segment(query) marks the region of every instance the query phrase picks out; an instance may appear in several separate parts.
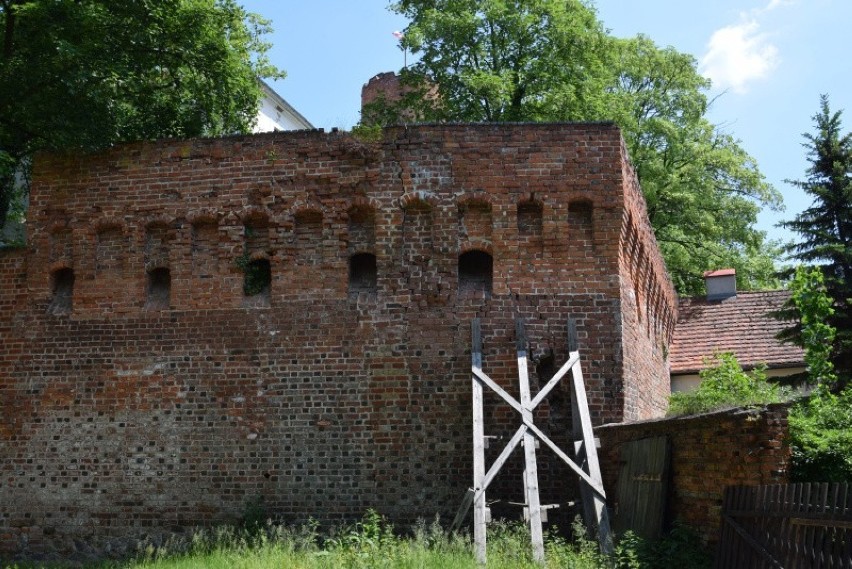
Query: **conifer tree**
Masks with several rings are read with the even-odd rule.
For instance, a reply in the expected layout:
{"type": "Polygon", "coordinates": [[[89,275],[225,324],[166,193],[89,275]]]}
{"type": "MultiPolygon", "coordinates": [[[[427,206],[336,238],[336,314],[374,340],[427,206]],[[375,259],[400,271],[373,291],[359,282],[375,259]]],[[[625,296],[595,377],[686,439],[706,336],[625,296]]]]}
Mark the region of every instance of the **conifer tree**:
{"type": "Polygon", "coordinates": [[[804,134],[806,141],[803,145],[808,151],[809,166],[805,180],[786,180],[814,198],[812,204],[792,220],[784,222],[780,225],[799,234],[799,241],[789,244],[785,249],[791,258],[806,264],[819,266],[823,273],[826,290],[834,305],[834,315],[829,318],[829,323],[837,329],[833,358],[836,369],[847,377],[852,371],[852,133],[842,134],[841,111],[831,113],[828,97],[822,94],[820,101],[820,110],[813,118],[817,132],[804,134]]]}

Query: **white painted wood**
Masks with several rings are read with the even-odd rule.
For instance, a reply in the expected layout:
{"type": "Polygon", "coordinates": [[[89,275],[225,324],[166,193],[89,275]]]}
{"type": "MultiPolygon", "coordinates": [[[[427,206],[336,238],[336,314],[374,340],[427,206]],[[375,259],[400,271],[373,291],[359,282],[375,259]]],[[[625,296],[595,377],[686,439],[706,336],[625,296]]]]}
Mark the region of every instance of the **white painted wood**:
{"type": "MultiPolygon", "coordinates": [[[[574,365],[572,369],[572,391],[581,428],[583,451],[589,476],[595,483],[592,487],[598,487],[602,489],[602,478],[597,453],[582,371],[580,365],[574,365]]],[[[601,551],[606,554],[613,553],[614,547],[606,505],[605,494],[601,492],[591,497],[601,551]]],[[[576,331],[574,323],[569,321],[568,327],[569,333],[569,343],[572,344],[569,357],[579,356],[576,331]]]]}
{"type": "Polygon", "coordinates": [[[560,449],[552,440],[532,423],[525,423],[526,427],[547,446],[575,472],[597,495],[605,500],[605,493],[601,483],[597,482],[560,449]]]}
{"type": "Polygon", "coordinates": [[[473,466],[474,514],[474,531],[475,557],[480,564],[486,564],[486,535],[487,513],[484,481],[485,477],[485,454],[483,392],[482,385],[475,375],[477,369],[481,371],[482,361],[482,348],[480,322],[478,318],[472,321],[472,370],[474,374],[472,378],[473,438],[474,462],[473,466]]]}
{"type": "Polygon", "coordinates": [[[505,401],[509,405],[518,412],[522,414],[522,406],[515,398],[510,395],[480,369],[473,369],[473,372],[476,377],[505,401]]]}
{"type": "Polygon", "coordinates": [[[523,436],[527,430],[525,426],[521,426],[507,444],[501,453],[492,465],[485,476],[481,491],[483,492],[487,489],[518,444],[523,440],[523,436]]]}
{"type": "Polygon", "coordinates": [[[525,334],[522,320],[516,320],[517,357],[520,401],[514,398],[482,371],[482,352],[480,322],[478,318],[471,322],[472,344],[472,381],[474,472],[474,487],[469,490],[452,526],[460,525],[472,503],[474,510],[474,537],[476,560],[483,565],[486,561],[486,525],[491,516],[485,500],[486,490],[519,444],[524,447],[525,518],[529,521],[534,560],[544,563],[544,550],[542,524],[547,515],[540,503],[537,471],[536,452],[539,441],[544,443],[580,477],[581,494],[586,512],[587,523],[596,524],[601,550],[612,554],[613,546],[596,448],[598,441],[594,438],[582,374],[574,324],[569,319],[569,359],[538,393],[535,398],[531,397],[529,381],[525,334]],[[575,459],[573,460],[534,424],[533,411],[568,373],[572,372],[571,391],[575,459]],[[510,406],[521,414],[521,425],[489,469],[485,472],[485,450],[487,442],[484,432],[483,387],[488,387],[510,406]]]}
{"type": "Polygon", "coordinates": [[[579,354],[575,357],[570,358],[539,392],[531,402],[529,408],[532,411],[543,401],[552,390],[554,388],[579,360],[579,354]]]}
{"type": "MultiPolygon", "coordinates": [[[[526,500],[529,513],[529,527],[532,541],[533,559],[540,563],[544,563],[544,553],[543,534],[540,503],[534,435],[528,429],[524,434],[523,439],[525,463],[524,474],[525,482],[526,500]]],[[[521,414],[525,424],[529,426],[534,419],[530,408],[531,398],[529,382],[525,332],[522,320],[518,319],[516,323],[516,335],[520,401],[522,408],[521,414]]]]}

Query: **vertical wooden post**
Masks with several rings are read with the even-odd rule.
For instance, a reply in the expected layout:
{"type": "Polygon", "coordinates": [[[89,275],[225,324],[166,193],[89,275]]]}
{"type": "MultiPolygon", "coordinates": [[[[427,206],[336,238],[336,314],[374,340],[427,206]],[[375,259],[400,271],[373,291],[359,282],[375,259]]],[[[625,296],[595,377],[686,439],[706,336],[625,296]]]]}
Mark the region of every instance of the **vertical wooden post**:
{"type": "MultiPolygon", "coordinates": [[[[572,367],[572,380],[571,391],[573,431],[578,465],[587,472],[592,480],[602,483],[602,477],[599,465],[585,387],[580,364],[572,367]]],[[[580,487],[587,527],[596,530],[602,553],[613,554],[614,548],[607,508],[604,500],[581,481],[580,487]]],[[[569,317],[568,324],[568,340],[569,358],[579,354],[579,345],[575,321],[569,317]]]]}
{"type": "MultiPolygon", "coordinates": [[[[527,429],[523,438],[525,461],[524,476],[527,506],[529,514],[529,525],[532,543],[533,557],[536,562],[544,562],[544,547],[537,470],[535,447],[535,436],[527,429]]],[[[516,337],[518,368],[520,389],[520,403],[523,409],[522,416],[525,421],[533,422],[533,415],[530,409],[531,398],[528,373],[526,346],[526,336],[522,319],[516,319],[516,337]]]]}
{"type": "MultiPolygon", "coordinates": [[[[474,462],[473,467],[473,489],[475,493],[480,491],[483,487],[485,475],[485,459],[484,450],[485,446],[484,429],[483,388],[477,377],[472,374],[473,439],[474,462]]],[[[484,565],[486,561],[486,508],[485,493],[484,490],[474,502],[474,531],[475,555],[478,562],[484,565]]],[[[482,363],[482,348],[480,320],[474,317],[471,324],[472,344],[472,369],[481,371],[482,363]]]]}

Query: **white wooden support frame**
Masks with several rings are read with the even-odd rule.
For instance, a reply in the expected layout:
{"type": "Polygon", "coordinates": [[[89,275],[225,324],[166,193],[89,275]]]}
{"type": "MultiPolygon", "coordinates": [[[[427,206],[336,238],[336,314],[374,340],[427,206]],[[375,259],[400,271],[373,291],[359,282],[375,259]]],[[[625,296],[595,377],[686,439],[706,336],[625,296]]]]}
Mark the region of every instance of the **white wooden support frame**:
{"type": "Polygon", "coordinates": [[[520,402],[514,398],[482,371],[482,346],[480,320],[476,318],[471,323],[472,348],[471,353],[473,420],[473,487],[468,491],[450,529],[456,530],[460,527],[470,507],[474,507],[474,539],[476,560],[483,565],[486,561],[486,525],[489,519],[485,495],[487,489],[514,450],[524,441],[524,487],[534,560],[544,562],[542,519],[542,508],[539,495],[535,441],[539,440],[549,448],[578,475],[586,522],[589,533],[598,535],[601,551],[612,554],[613,545],[601,476],[581,368],[576,329],[573,320],[568,321],[569,359],[534,397],[530,393],[525,331],[522,320],[516,319],[516,339],[520,402]],[[534,424],[533,411],[570,371],[572,372],[570,383],[575,459],[571,458],[534,424]],[[521,415],[521,425],[486,473],[485,467],[486,437],[484,431],[483,387],[488,387],[521,415]]]}

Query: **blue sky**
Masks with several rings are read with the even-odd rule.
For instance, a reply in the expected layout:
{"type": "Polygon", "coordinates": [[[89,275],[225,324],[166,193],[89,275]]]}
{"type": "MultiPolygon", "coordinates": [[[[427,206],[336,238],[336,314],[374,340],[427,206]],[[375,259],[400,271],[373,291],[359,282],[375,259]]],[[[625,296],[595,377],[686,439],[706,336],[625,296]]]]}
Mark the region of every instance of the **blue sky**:
{"type": "MultiPolygon", "coordinates": [[[[792,236],[773,227],[778,220],[790,218],[811,202],[783,179],[802,179],[807,166],[801,134],[812,131],[811,117],[817,110],[820,93],[828,93],[833,109],[846,109],[844,127],[852,131],[852,44],[849,27],[852,22],[852,1],[843,0],[599,0],[595,4],[600,18],[613,35],[627,37],[643,32],[661,46],[670,45],[697,58],[700,72],[713,79],[711,120],[739,139],[743,147],[756,159],[767,180],[783,193],[787,211],[763,213],[758,226],[772,237],[786,239],[792,236]]],[[[276,90],[317,127],[350,128],[359,118],[361,85],[378,72],[400,69],[404,59],[391,32],[405,28],[406,20],[387,11],[385,0],[314,0],[310,2],[286,0],[243,0],[243,6],[272,20],[275,33],[269,38],[273,45],[270,55],[274,63],[288,72],[287,79],[273,83],[276,90]]]]}

